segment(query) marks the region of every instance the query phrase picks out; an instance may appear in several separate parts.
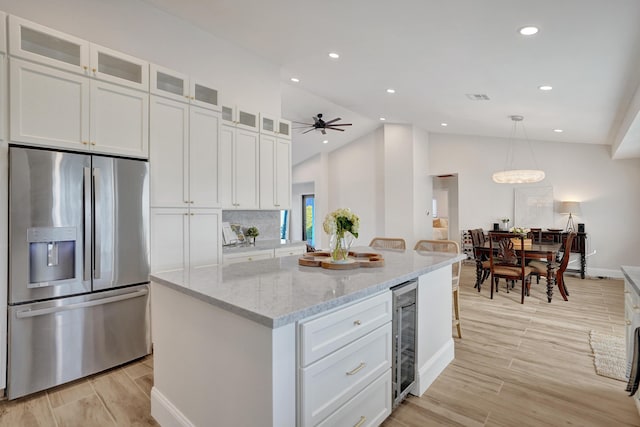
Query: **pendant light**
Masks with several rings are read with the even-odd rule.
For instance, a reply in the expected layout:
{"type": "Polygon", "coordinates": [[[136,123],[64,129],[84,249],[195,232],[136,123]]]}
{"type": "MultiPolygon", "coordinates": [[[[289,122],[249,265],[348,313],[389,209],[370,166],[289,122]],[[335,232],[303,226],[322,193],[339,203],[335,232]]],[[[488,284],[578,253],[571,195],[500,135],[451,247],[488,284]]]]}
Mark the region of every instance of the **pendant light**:
{"type": "Polygon", "coordinates": [[[533,183],[538,182],[544,179],[545,175],[544,171],[537,169],[537,166],[531,145],[522,122],[524,117],[520,115],[513,115],[508,117],[513,121],[513,126],[504,170],[494,173],[492,177],[493,181],[497,183],[508,183],[512,184],[523,183],[533,183]],[[516,143],[516,134],[518,123],[522,127],[522,131],[529,148],[534,169],[512,169],[514,157],[514,147],[516,143]]]}

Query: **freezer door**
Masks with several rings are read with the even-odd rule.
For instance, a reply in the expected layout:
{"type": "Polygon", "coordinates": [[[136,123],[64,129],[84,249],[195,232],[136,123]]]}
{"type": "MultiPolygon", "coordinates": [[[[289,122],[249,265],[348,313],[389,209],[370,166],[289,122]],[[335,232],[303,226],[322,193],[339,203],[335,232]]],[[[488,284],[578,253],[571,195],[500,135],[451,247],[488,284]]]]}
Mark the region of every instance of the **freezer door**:
{"type": "Polygon", "coordinates": [[[150,269],[149,264],[149,222],[148,163],[144,161],[98,156],[92,156],[93,172],[94,210],[93,291],[98,290],[148,282],[150,269]]]}
{"type": "Polygon", "coordinates": [[[150,353],[148,285],[144,285],[36,303],[9,307],[9,346],[7,396],[12,399],[70,381],[122,364],[150,353]]]}
{"type": "Polygon", "coordinates": [[[90,183],[90,156],[11,146],[9,152],[9,304],[38,300],[83,293],[91,290],[91,267],[90,262],[91,234],[84,234],[91,227],[90,208],[91,204],[90,183]]]}

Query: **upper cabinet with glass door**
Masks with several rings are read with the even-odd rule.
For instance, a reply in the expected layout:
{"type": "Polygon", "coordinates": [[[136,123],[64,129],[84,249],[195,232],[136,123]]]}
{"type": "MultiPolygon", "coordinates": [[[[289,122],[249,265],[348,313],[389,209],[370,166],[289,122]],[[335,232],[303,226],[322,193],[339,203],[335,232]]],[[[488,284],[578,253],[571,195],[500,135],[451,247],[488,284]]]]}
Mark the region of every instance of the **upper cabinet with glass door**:
{"type": "Polygon", "coordinates": [[[260,133],[275,136],[286,139],[291,139],[291,122],[287,120],[283,119],[279,119],[272,116],[261,113],[260,116],[260,133]]]}
{"type": "Polygon", "coordinates": [[[29,21],[15,16],[9,16],[9,53],[14,56],[37,62],[53,67],[145,91],[149,89],[148,78],[148,63],[137,58],[91,43],[87,41],[29,21]]]}
{"type": "Polygon", "coordinates": [[[150,90],[153,94],[169,98],[201,107],[216,111],[220,111],[219,97],[218,90],[207,84],[181,73],[153,64],[151,64],[150,71],[150,90]]]}
{"type": "Polygon", "coordinates": [[[6,53],[7,51],[6,38],[6,24],[7,16],[4,12],[0,12],[0,52],[2,53],[6,53]]]}
{"type": "Polygon", "coordinates": [[[235,126],[235,127],[251,131],[259,131],[259,122],[257,113],[250,112],[242,108],[235,106],[222,105],[221,112],[221,117],[224,124],[235,126]]]}

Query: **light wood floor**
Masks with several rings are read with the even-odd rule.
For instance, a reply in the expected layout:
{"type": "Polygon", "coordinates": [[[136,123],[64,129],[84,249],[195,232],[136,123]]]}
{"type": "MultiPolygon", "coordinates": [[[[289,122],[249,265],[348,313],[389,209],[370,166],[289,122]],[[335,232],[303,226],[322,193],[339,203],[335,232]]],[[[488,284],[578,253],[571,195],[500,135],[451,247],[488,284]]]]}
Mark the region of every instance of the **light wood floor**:
{"type": "MultiPolygon", "coordinates": [[[[543,283],[532,286],[532,295],[526,299],[524,305],[519,304],[519,287],[507,295],[502,282],[500,291],[492,301],[487,286],[479,294],[473,287],[475,279],[473,267],[464,266],[461,284],[461,312],[463,339],[455,338],[455,359],[422,397],[410,397],[396,409],[383,427],[468,426],[640,426],[640,419],[631,398],[624,393],[625,383],[595,375],[588,334],[592,329],[606,333],[622,334],[624,329],[623,304],[623,282],[619,280],[583,280],[567,276],[570,293],[569,302],[564,302],[556,291],[552,304],[547,303],[543,283]]],[[[33,426],[144,426],[157,425],[150,415],[149,395],[153,379],[152,375],[153,359],[149,357],[120,368],[11,402],[0,402],[0,427],[33,426]]]]}

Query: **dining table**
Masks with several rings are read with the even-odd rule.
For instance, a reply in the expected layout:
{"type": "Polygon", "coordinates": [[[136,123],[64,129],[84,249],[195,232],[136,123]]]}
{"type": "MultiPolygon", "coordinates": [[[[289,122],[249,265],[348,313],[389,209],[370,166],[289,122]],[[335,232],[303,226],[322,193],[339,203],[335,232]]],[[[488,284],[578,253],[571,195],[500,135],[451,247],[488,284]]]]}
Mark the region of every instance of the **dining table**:
{"type": "MultiPolygon", "coordinates": [[[[547,293],[547,298],[549,303],[552,301],[553,289],[556,284],[555,270],[557,257],[562,245],[561,243],[541,243],[532,242],[534,243],[524,245],[525,257],[526,260],[546,260],[547,264],[547,273],[546,277],[547,293]]],[[[475,247],[476,261],[476,269],[478,292],[481,288],[482,266],[482,261],[489,259],[489,251],[492,249],[488,240],[481,245],[475,247]]],[[[558,286],[561,295],[565,301],[568,301],[567,295],[562,286],[558,286]]],[[[521,250],[518,245],[513,245],[517,253],[521,250]]],[[[494,254],[498,247],[493,247],[494,254]]]]}

